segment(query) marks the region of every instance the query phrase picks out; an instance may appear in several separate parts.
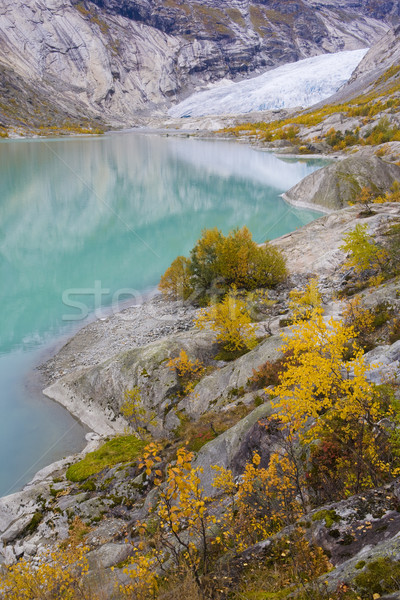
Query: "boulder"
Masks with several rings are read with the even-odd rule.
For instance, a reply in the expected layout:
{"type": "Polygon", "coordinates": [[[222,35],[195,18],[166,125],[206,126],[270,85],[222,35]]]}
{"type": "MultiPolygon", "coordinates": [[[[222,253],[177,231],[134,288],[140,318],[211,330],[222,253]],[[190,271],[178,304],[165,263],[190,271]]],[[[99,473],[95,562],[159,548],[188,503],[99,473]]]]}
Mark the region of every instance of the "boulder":
{"type": "Polygon", "coordinates": [[[216,491],[212,484],[217,473],[211,467],[216,466],[228,468],[233,466],[234,459],[238,452],[249,431],[257,424],[259,420],[272,413],[272,408],[270,403],[266,403],[259,406],[243,419],[215,439],[209,442],[201,448],[193,464],[196,469],[198,467],[204,469],[200,475],[201,483],[207,496],[211,496],[215,495],[216,491]]]}
{"type": "Polygon", "coordinates": [[[340,209],[354,201],[363,187],[371,188],[374,192],[381,193],[388,191],[394,182],[400,179],[400,167],[395,164],[388,163],[376,156],[359,156],[355,155],[336,162],[310,174],[284,194],[284,198],[293,205],[302,205],[319,206],[328,211],[340,209]]]}

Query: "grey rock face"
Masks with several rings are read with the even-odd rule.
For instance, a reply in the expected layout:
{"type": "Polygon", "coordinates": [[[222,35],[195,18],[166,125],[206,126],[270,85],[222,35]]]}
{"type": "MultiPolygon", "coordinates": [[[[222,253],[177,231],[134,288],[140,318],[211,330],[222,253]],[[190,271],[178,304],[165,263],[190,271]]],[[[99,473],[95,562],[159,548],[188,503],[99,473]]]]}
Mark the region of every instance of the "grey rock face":
{"type": "Polygon", "coordinates": [[[79,2],[72,0],[34,0],[9,2],[2,0],[0,7],[0,79],[4,91],[0,106],[0,122],[4,125],[58,124],[69,117],[101,122],[117,126],[140,123],[143,116],[165,110],[169,104],[196,88],[223,77],[236,78],[320,53],[364,47],[382,36],[389,27],[383,20],[398,15],[389,6],[371,15],[362,3],[343,3],[327,7],[325,2],[313,0],[284,3],[276,1],[265,3],[231,0],[227,3],[208,1],[183,3],[155,1],[102,0],[79,2]]]}
{"type": "Polygon", "coordinates": [[[44,393],[63,404],[80,419],[100,434],[105,435],[115,432],[123,432],[128,424],[119,415],[120,407],[124,400],[124,391],[139,385],[144,408],[155,411],[159,424],[154,434],[165,435],[179,424],[178,418],[173,418],[175,408],[186,413],[191,418],[197,418],[212,407],[217,408],[232,402],[230,394],[233,389],[244,387],[251,376],[253,367],[278,358],[281,341],[279,336],[270,337],[246,355],[203,378],[192,393],[181,401],[177,396],[177,376],[168,366],[168,360],[178,355],[181,349],[185,350],[191,359],[197,358],[207,365],[210,360],[214,335],[209,332],[200,333],[195,331],[168,337],[140,348],[120,354],[95,367],[76,371],[64,377],[46,389],[44,393]]]}
{"type": "MultiPolygon", "coordinates": [[[[391,30],[381,39],[373,45],[360,63],[349,81],[335,94],[327,101],[333,103],[345,101],[361,93],[368,93],[373,86],[387,71],[391,67],[400,63],[400,27],[398,26],[391,30]]],[[[379,85],[383,89],[386,82],[384,79],[379,85]]]]}
{"type": "Polygon", "coordinates": [[[201,448],[194,463],[195,467],[203,468],[203,472],[199,475],[204,489],[204,493],[208,496],[212,496],[216,489],[211,485],[217,473],[211,467],[215,465],[226,468],[232,468],[235,464],[235,459],[242,445],[247,438],[250,431],[255,427],[259,420],[272,413],[271,405],[268,403],[262,405],[257,408],[231,428],[201,448]]]}
{"type": "Polygon", "coordinates": [[[309,175],[285,194],[285,198],[294,205],[298,202],[321,206],[327,209],[334,210],[342,208],[354,200],[363,187],[368,187],[379,193],[387,191],[395,180],[400,180],[400,169],[397,165],[388,163],[375,156],[351,156],[317,171],[309,175]]]}

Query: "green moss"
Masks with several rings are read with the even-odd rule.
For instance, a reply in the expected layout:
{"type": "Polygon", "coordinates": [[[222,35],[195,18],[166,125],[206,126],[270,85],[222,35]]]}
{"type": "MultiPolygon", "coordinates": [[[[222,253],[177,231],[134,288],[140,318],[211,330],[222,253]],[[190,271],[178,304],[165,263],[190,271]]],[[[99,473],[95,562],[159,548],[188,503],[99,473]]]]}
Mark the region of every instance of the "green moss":
{"type": "Polygon", "coordinates": [[[33,516],[31,520],[25,529],[26,534],[32,534],[38,527],[43,518],[43,513],[39,511],[36,511],[33,516]]]}
{"type": "Polygon", "coordinates": [[[256,408],[257,407],[263,404],[264,404],[264,400],[259,396],[256,396],[254,400],[254,404],[256,408]]]}
{"type": "Polygon", "coordinates": [[[227,350],[223,348],[219,350],[219,351],[215,356],[215,360],[219,360],[227,362],[230,362],[237,359],[238,358],[249,352],[251,350],[248,348],[244,348],[232,351],[227,350]]]}
{"type": "Polygon", "coordinates": [[[355,578],[355,582],[360,591],[366,594],[365,598],[372,599],[374,594],[378,594],[389,593],[398,590],[400,586],[400,563],[388,557],[380,557],[374,561],[370,562],[362,573],[358,574],[355,578]]]}
{"type": "Polygon", "coordinates": [[[355,566],[356,569],[359,570],[363,569],[366,564],[366,561],[362,560],[360,560],[355,566]]]}
{"type": "Polygon", "coordinates": [[[83,481],[92,475],[96,474],[106,468],[110,468],[119,463],[130,462],[137,458],[140,454],[145,444],[144,442],[133,435],[127,435],[114,438],[108,441],[97,450],[86,455],[84,459],[70,466],[67,471],[66,475],[69,480],[76,482],[83,481]]]}
{"type": "Polygon", "coordinates": [[[87,480],[89,481],[85,481],[81,486],[81,489],[84,491],[94,491],[96,490],[96,486],[93,480],[87,480]]]}
{"type": "Polygon", "coordinates": [[[316,513],[312,516],[312,521],[314,521],[325,520],[325,524],[327,528],[331,528],[334,523],[338,523],[341,519],[339,515],[338,516],[334,509],[330,510],[321,510],[316,513]]]}
{"type": "Polygon", "coordinates": [[[374,317],[373,326],[375,330],[380,327],[390,320],[393,314],[393,309],[389,302],[385,301],[377,304],[374,309],[373,313],[374,317]]]}

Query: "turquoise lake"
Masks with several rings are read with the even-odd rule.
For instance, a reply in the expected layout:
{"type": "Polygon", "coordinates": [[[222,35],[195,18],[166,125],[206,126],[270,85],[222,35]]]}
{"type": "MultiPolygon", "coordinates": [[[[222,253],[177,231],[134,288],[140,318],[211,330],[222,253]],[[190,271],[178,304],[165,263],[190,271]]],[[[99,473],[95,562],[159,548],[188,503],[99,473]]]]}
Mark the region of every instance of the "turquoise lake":
{"type": "Polygon", "coordinates": [[[96,306],[94,296],[90,291],[97,285],[109,291],[101,296],[101,306],[110,306],[118,291],[127,288],[137,292],[121,295],[121,300],[128,300],[154,288],[161,275],[177,255],[188,254],[203,228],[216,226],[226,233],[233,228],[247,224],[257,242],[275,238],[309,222],[321,214],[308,210],[295,210],[278,196],[323,163],[311,160],[299,162],[279,159],[272,154],[258,151],[237,143],[199,140],[124,132],[103,137],[0,141],[0,383],[0,496],[21,488],[40,467],[83,447],[85,430],[63,408],[45,398],[41,392],[42,383],[35,368],[61,340],[85,323],[77,319],[82,312],[67,299],[82,302],[90,319],[96,306]]]}

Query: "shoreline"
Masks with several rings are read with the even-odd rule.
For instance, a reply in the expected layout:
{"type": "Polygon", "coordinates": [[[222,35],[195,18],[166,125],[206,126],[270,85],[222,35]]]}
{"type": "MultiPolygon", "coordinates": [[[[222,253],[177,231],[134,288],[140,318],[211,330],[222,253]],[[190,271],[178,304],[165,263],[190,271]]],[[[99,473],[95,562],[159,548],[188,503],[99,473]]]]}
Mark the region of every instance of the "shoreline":
{"type": "Polygon", "coordinates": [[[322,213],[321,217],[322,216],[335,212],[335,209],[332,209],[311,203],[300,201],[294,201],[288,198],[287,193],[283,193],[279,196],[289,205],[301,209],[301,208],[313,210],[313,211],[322,213]]]}
{"type": "Polygon", "coordinates": [[[181,302],[165,300],[160,292],[153,291],[141,304],[134,304],[116,312],[112,311],[108,316],[95,319],[75,333],[60,350],[39,368],[46,377],[48,384],[43,391],[44,395],[67,409],[72,415],[98,435],[102,437],[124,433],[128,423],[120,416],[115,414],[110,407],[104,410],[89,399],[87,403],[82,404],[81,399],[77,398],[71,390],[70,384],[76,377],[93,371],[95,376],[96,369],[114,357],[158,341],[174,333],[185,331],[192,328],[192,320],[198,309],[181,302]],[[74,359],[79,355],[79,365],[74,359]]]}
{"type": "MultiPolygon", "coordinates": [[[[99,408],[90,413],[91,420],[97,416],[98,420],[86,421],[85,407],[75,407],[70,403],[68,394],[63,392],[59,382],[69,374],[56,378],[52,382],[48,380],[48,363],[53,361],[60,357],[64,360],[64,350],[79,337],[85,340],[87,331],[93,328],[100,328],[104,325],[111,327],[123,317],[123,324],[131,323],[136,320],[132,318],[138,309],[147,312],[149,319],[153,320],[154,328],[161,330],[159,335],[155,334],[154,339],[161,339],[175,330],[180,331],[179,327],[186,327],[181,318],[173,316],[177,309],[182,309],[187,315],[190,320],[196,309],[189,307],[182,306],[182,303],[165,300],[157,288],[153,288],[140,304],[131,304],[115,312],[113,308],[109,307],[107,316],[94,317],[70,336],[64,336],[62,346],[44,362],[37,365],[34,369],[42,380],[47,380],[47,386],[41,391],[47,398],[63,407],[86,431],[84,438],[84,446],[81,451],[74,452],[63,458],[52,461],[47,465],[37,470],[29,481],[18,490],[0,497],[0,505],[6,499],[10,499],[29,491],[36,485],[47,479],[74,460],[84,457],[87,453],[95,450],[108,436],[124,433],[127,425],[126,421],[122,418],[118,421],[115,429],[109,426],[110,421],[104,417],[103,411],[99,408]],[[53,396],[50,389],[53,385],[58,392],[53,396]],[[165,315],[170,315],[170,319],[165,319],[165,315]],[[165,308],[165,310],[160,309],[157,305],[165,308]],[[81,414],[79,408],[84,409],[81,414]]],[[[152,336],[152,327],[148,331],[144,331],[143,322],[147,320],[145,316],[141,315],[138,338],[146,339],[152,336]]],[[[128,350],[125,345],[121,343],[121,351],[128,350]]],[[[107,360],[105,359],[91,365],[93,367],[107,360]]],[[[71,374],[76,372],[80,367],[70,371],[71,374]]],[[[145,344],[140,343],[135,347],[139,348],[145,344]]],[[[46,353],[48,357],[49,349],[46,353]]]]}

